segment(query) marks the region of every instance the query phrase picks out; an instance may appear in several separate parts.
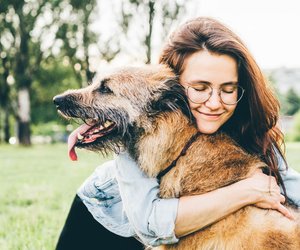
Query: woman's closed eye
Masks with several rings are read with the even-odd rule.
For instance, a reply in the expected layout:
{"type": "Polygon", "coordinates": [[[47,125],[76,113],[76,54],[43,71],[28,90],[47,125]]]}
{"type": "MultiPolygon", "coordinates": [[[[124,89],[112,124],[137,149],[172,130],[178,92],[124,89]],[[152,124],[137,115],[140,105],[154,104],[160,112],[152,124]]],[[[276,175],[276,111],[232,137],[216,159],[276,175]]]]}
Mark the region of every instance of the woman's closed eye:
{"type": "Polygon", "coordinates": [[[238,88],[237,85],[227,85],[229,86],[225,86],[221,88],[221,92],[225,93],[226,94],[231,94],[236,92],[238,88]]]}
{"type": "Polygon", "coordinates": [[[192,86],[191,88],[192,88],[196,91],[201,92],[210,90],[210,87],[209,86],[205,84],[201,84],[201,85],[192,86]]]}

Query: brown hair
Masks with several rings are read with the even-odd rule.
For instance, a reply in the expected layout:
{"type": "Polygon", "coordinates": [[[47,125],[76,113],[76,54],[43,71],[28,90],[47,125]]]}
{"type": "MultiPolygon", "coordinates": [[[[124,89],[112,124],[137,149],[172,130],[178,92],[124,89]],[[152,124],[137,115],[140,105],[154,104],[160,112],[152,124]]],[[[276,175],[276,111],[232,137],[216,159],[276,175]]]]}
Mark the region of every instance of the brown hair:
{"type": "Polygon", "coordinates": [[[233,116],[225,123],[221,129],[232,136],[247,152],[254,154],[258,154],[261,158],[269,167],[269,173],[273,174],[284,189],[284,185],[277,166],[278,162],[278,153],[285,159],[281,150],[281,145],[284,145],[283,136],[281,132],[276,126],[279,116],[279,103],[273,92],[269,86],[256,62],[240,38],[224,25],[215,19],[204,17],[200,17],[187,22],[184,24],[171,35],[161,54],[159,61],[170,66],[174,70],[176,74],[180,74],[184,71],[185,60],[192,54],[198,51],[205,50],[215,53],[228,55],[236,59],[238,66],[238,71],[239,83],[245,90],[245,94],[238,104],[233,116]]]}

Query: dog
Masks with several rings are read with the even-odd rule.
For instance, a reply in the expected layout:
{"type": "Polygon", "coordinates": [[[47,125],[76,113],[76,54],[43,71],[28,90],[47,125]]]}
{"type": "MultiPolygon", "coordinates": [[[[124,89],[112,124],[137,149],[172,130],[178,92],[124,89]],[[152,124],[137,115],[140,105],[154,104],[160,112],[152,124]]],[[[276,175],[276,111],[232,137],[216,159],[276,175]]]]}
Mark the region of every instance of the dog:
{"type": "MultiPolygon", "coordinates": [[[[159,65],[153,65],[136,68],[123,68],[94,81],[90,86],[77,90],[70,90],[53,98],[59,113],[68,118],[79,118],[85,122],[69,138],[69,154],[72,160],[78,159],[74,147],[82,148],[106,154],[111,151],[118,152],[122,149],[126,149],[144,172],[150,177],[158,177],[160,181],[160,197],[167,198],[201,194],[229,185],[250,176],[266,165],[258,157],[248,154],[238,146],[236,142],[224,133],[217,133],[213,135],[205,135],[198,132],[192,117],[184,90],[174,73],[167,66],[159,65]]],[[[156,249],[179,249],[183,250],[200,249],[236,250],[245,249],[289,249],[300,250],[300,220],[299,211],[294,208],[293,213],[297,219],[293,221],[288,219],[277,211],[260,209],[254,206],[246,206],[223,219],[194,233],[181,238],[177,244],[160,246],[156,249]]]]}

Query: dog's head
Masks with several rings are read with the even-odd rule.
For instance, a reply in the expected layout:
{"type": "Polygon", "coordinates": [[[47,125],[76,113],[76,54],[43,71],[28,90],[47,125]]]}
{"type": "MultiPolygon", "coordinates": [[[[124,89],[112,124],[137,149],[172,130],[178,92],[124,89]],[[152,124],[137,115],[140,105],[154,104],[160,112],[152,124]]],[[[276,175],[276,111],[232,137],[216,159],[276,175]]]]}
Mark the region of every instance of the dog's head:
{"type": "Polygon", "coordinates": [[[137,140],[139,136],[151,129],[155,126],[155,120],[168,112],[180,112],[191,117],[189,108],[185,93],[176,76],[168,67],[161,65],[155,66],[146,66],[138,68],[124,68],[116,71],[101,78],[96,78],[92,84],[85,88],[74,90],[69,90],[62,94],[55,96],[53,100],[59,112],[64,116],[68,118],[78,118],[84,121],[84,125],[81,126],[72,133],[69,138],[69,148],[70,156],[74,161],[76,157],[74,149],[75,146],[89,149],[95,151],[105,152],[108,150],[118,151],[120,146],[125,147],[137,140]]]}

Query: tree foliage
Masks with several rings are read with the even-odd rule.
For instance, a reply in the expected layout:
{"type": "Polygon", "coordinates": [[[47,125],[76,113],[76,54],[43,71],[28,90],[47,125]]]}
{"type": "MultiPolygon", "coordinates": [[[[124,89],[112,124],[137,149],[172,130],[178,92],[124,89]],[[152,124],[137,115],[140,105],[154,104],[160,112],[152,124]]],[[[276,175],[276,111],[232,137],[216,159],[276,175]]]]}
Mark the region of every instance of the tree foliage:
{"type": "Polygon", "coordinates": [[[2,85],[5,87],[2,94],[5,100],[4,106],[4,110],[8,109],[6,101],[9,100],[10,87],[7,88],[8,84],[8,77],[10,76],[15,79],[15,88],[17,92],[17,110],[14,111],[18,125],[18,137],[21,144],[30,145],[30,103],[29,92],[34,75],[42,58],[42,52],[39,48],[39,34],[35,38],[32,34],[38,19],[45,12],[47,1],[14,1],[1,1],[0,17],[3,21],[0,26],[1,40],[0,40],[2,51],[1,50],[2,68],[7,76],[3,76],[2,85]],[[9,66],[9,69],[7,70],[6,62],[9,66]]]}
{"type": "MultiPolygon", "coordinates": [[[[93,73],[90,69],[89,64],[89,46],[97,41],[97,35],[88,28],[91,21],[91,15],[95,9],[96,1],[92,0],[87,1],[71,0],[57,1],[59,0],[19,1],[7,1],[3,0],[0,5],[0,31],[1,35],[0,44],[0,72],[2,72],[0,82],[1,91],[0,92],[1,101],[0,106],[4,118],[0,117],[0,121],[4,126],[6,141],[9,137],[9,116],[10,113],[14,114],[18,125],[17,134],[20,143],[24,145],[30,145],[30,132],[31,114],[35,117],[37,108],[42,106],[33,106],[31,102],[32,100],[34,105],[38,100],[34,94],[39,91],[35,88],[44,88],[43,83],[48,81],[37,83],[41,78],[41,72],[46,75],[48,74],[40,67],[46,65],[46,60],[53,55],[59,58],[68,58],[72,66],[68,68],[74,70],[73,74],[78,78],[74,82],[78,83],[77,87],[81,86],[82,82],[91,80],[93,73]],[[9,84],[9,78],[13,84],[9,84]],[[10,112],[13,107],[14,111],[10,112]],[[13,92],[17,94],[12,95],[13,92]]],[[[48,103],[53,97],[48,96],[48,103]]],[[[58,77],[59,75],[52,71],[52,73],[58,77]]],[[[35,121],[39,120],[34,118],[35,121]]]]}
{"type": "Polygon", "coordinates": [[[297,113],[300,109],[300,98],[293,88],[290,88],[286,94],[286,104],[287,106],[286,115],[293,115],[297,113]]]}
{"type": "Polygon", "coordinates": [[[185,4],[187,2],[175,0],[174,1],[164,0],[155,1],[153,0],[129,0],[124,2],[122,6],[122,11],[123,15],[128,19],[127,23],[128,29],[132,28],[139,32],[134,32],[135,39],[139,39],[145,52],[145,63],[151,63],[153,58],[153,52],[154,41],[157,40],[161,47],[162,40],[164,41],[172,26],[178,24],[182,15],[185,13],[185,4]]]}
{"type": "Polygon", "coordinates": [[[96,69],[91,67],[92,63],[92,54],[97,54],[99,58],[107,62],[112,61],[120,51],[120,40],[117,34],[115,34],[112,30],[109,39],[103,39],[102,34],[98,31],[93,31],[91,26],[96,21],[101,9],[100,1],[92,0],[85,1],[79,0],[67,0],[63,1],[64,8],[63,15],[65,18],[61,21],[60,26],[56,34],[56,42],[60,45],[61,53],[69,58],[70,64],[73,66],[74,74],[83,87],[84,86],[91,81],[94,76],[96,69]]]}
{"type": "Polygon", "coordinates": [[[56,95],[68,89],[78,88],[81,84],[75,74],[74,74],[72,65],[69,62],[66,57],[54,57],[52,56],[46,59],[48,60],[43,60],[32,84],[31,94],[32,106],[32,110],[31,119],[33,124],[39,124],[46,123],[52,120],[56,120],[57,122],[64,121],[56,118],[58,118],[56,109],[52,102],[52,98],[56,95]]]}
{"type": "MultiPolygon", "coordinates": [[[[126,47],[138,51],[137,47],[143,48],[137,61],[150,63],[156,42],[160,43],[166,36],[171,27],[184,11],[184,1],[150,0],[124,0],[120,1],[72,0],[2,0],[0,6],[0,141],[3,136],[6,142],[11,135],[13,128],[18,127],[16,134],[20,143],[24,145],[30,145],[30,127],[31,123],[37,124],[57,119],[56,109],[52,105],[52,97],[66,89],[85,86],[94,76],[96,69],[95,59],[110,62],[126,47]],[[105,13],[107,5],[111,6],[114,23],[101,18],[105,13]],[[16,121],[17,126],[12,125],[12,121],[16,121]],[[100,18],[102,29],[98,26],[100,18]],[[142,60],[140,55],[144,55],[142,60]]],[[[127,50],[122,51],[125,55],[127,50]]]]}
{"type": "Polygon", "coordinates": [[[287,140],[292,141],[300,141],[300,109],[294,116],[294,120],[293,125],[290,131],[288,131],[287,136],[287,140]]]}

